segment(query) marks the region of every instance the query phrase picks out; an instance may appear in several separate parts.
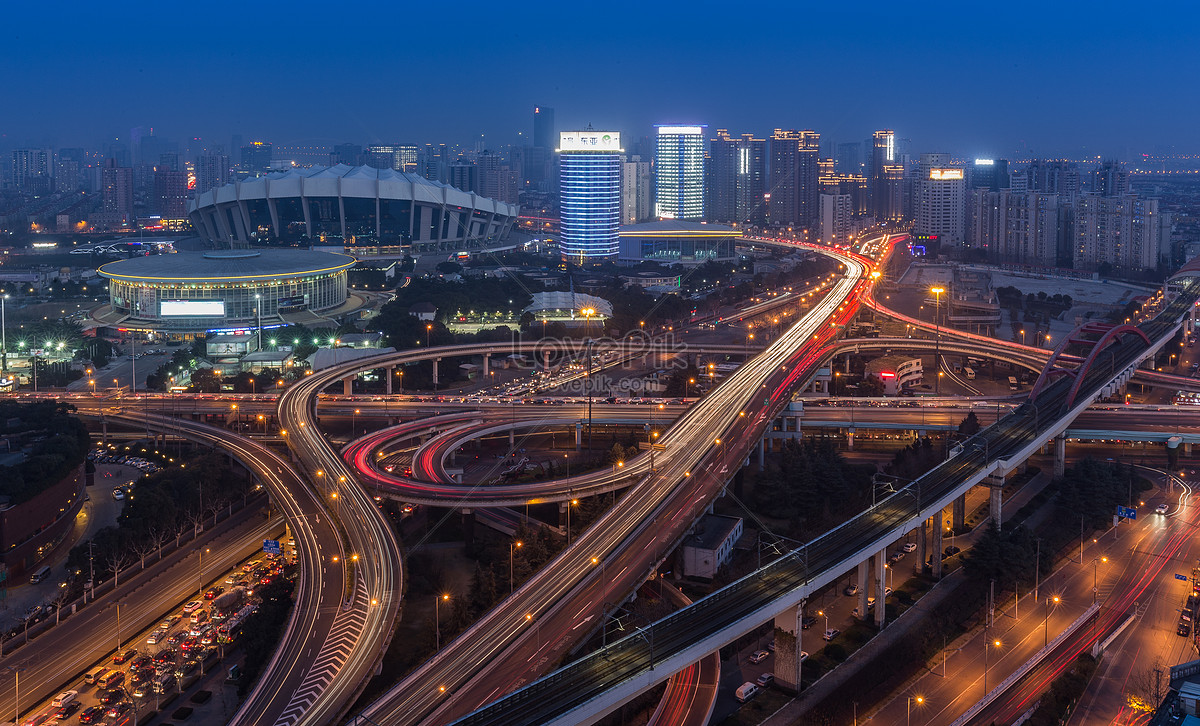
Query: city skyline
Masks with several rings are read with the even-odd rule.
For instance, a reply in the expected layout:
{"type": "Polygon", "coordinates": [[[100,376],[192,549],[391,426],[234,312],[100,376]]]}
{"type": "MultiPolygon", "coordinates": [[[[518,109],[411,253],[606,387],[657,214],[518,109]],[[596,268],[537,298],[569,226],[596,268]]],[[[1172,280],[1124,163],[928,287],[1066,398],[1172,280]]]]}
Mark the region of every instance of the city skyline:
{"type": "MultiPolygon", "coordinates": [[[[971,157],[1096,156],[1131,159],[1137,153],[1188,152],[1196,100],[1175,90],[1200,68],[1181,35],[1196,10],[1180,8],[1168,25],[1148,16],[1116,19],[1099,8],[1081,15],[1070,8],[1038,7],[1038,24],[1022,24],[1019,33],[988,21],[985,10],[943,16],[935,7],[918,15],[819,8],[771,9],[695,19],[660,10],[616,6],[600,24],[586,7],[504,16],[476,2],[457,15],[454,35],[411,34],[398,44],[311,41],[357,37],[366,23],[374,27],[421,25],[439,19],[437,8],[374,9],[368,13],[324,18],[316,28],[306,12],[270,13],[270,43],[248,42],[242,28],[219,10],[196,16],[156,6],[156,26],[186,28],[190,36],[206,39],[202,53],[190,43],[107,42],[97,54],[95,38],[120,38],[130,30],[128,20],[86,6],[74,10],[79,22],[63,25],[55,54],[46,56],[35,33],[17,33],[4,51],[8,97],[23,99],[19,112],[0,119],[0,144],[6,147],[94,145],[103,138],[125,137],[139,125],[180,142],[197,137],[227,145],[233,134],[283,145],[397,142],[499,146],[532,142],[532,108],[539,103],[555,109],[557,128],[611,128],[633,138],[652,135],[654,124],[685,122],[763,136],[775,128],[813,128],[835,144],[863,140],[876,128],[895,128],[898,137],[911,139],[913,153],[936,151],[971,157]],[[1139,98],[1159,98],[1168,112],[1148,114],[1143,105],[1097,101],[1094,58],[1099,51],[1129,61],[1105,64],[1104,87],[1125,87],[1139,98]],[[819,29],[797,42],[780,31],[791,19],[819,29]],[[683,68],[666,84],[655,80],[666,67],[683,68]],[[728,53],[713,52],[714,41],[736,38],[728,53]],[[55,97],[75,99],[69,107],[56,109],[55,97]]],[[[36,11],[11,9],[15,27],[35,27],[36,11]]]]}

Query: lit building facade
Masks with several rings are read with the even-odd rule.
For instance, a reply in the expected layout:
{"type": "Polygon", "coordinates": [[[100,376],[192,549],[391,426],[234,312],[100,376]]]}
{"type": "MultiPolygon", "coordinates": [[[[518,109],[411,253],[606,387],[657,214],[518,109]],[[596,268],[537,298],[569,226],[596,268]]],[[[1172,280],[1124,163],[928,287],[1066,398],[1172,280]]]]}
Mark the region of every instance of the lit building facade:
{"type": "Polygon", "coordinates": [[[767,180],[767,160],[766,141],[747,133],[739,137],[731,137],[726,130],[720,128],[710,145],[710,173],[707,179],[708,200],[706,204],[707,217],[710,221],[739,223],[764,224],[767,219],[764,198],[767,180]]]}
{"type": "Polygon", "coordinates": [[[655,166],[656,216],[661,218],[700,221],[705,218],[705,167],[706,143],[703,125],[657,125],[655,166]]]}
{"type": "Polygon", "coordinates": [[[1012,265],[1039,267],[1053,267],[1059,265],[1059,253],[1065,225],[1059,198],[1055,195],[1032,192],[1015,192],[1007,189],[996,191],[982,188],[973,191],[970,203],[970,222],[967,241],[970,248],[983,250],[991,261],[1012,265]]]}
{"type": "Polygon", "coordinates": [[[960,166],[952,166],[949,154],[921,154],[918,171],[915,207],[914,234],[936,236],[942,248],[963,246],[965,238],[966,186],[964,169],[960,166]]]}
{"type": "Polygon", "coordinates": [[[877,131],[873,134],[870,173],[870,214],[880,223],[898,221],[903,215],[903,166],[897,163],[896,142],[894,130],[887,129],[877,131]]]}
{"type": "Polygon", "coordinates": [[[641,156],[633,155],[630,161],[624,162],[622,180],[622,209],[621,218],[622,224],[633,224],[651,219],[652,212],[652,175],[650,162],[642,160],[641,156]]]}
{"type": "Polygon", "coordinates": [[[564,131],[560,133],[558,152],[559,156],[560,250],[563,259],[578,265],[595,264],[615,258],[618,252],[618,233],[621,221],[622,195],[621,176],[624,159],[619,132],[597,131],[589,128],[581,131],[564,131]]]}
{"type": "Polygon", "coordinates": [[[770,140],[770,180],[771,200],[770,215],[772,224],[791,227],[797,235],[805,230],[815,238],[820,219],[819,199],[820,191],[820,161],[819,156],[820,134],[811,130],[791,130],[775,129],[770,140]]]}
{"type": "Polygon", "coordinates": [[[650,261],[666,264],[699,265],[708,262],[732,261],[736,259],[736,244],[742,235],[741,231],[729,226],[680,220],[662,220],[645,223],[623,226],[619,232],[620,248],[619,261],[624,264],[633,264],[650,261]]]}
{"type": "Polygon", "coordinates": [[[1134,193],[1118,196],[1103,196],[1096,194],[1084,194],[1075,199],[1073,215],[1073,268],[1083,270],[1098,270],[1105,266],[1124,271],[1133,271],[1157,268],[1164,245],[1164,230],[1169,241],[1169,219],[1159,211],[1158,199],[1143,199],[1134,193]]]}
{"type": "Polygon", "coordinates": [[[847,243],[851,235],[855,231],[853,206],[851,196],[846,194],[820,194],[820,241],[829,244],[843,245],[847,243]]]}

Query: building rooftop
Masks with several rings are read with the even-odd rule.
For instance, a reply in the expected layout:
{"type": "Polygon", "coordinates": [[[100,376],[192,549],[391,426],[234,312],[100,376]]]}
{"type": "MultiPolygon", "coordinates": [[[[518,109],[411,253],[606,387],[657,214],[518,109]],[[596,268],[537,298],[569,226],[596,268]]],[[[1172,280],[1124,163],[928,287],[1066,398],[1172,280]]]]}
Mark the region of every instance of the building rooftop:
{"type": "Polygon", "coordinates": [[[355,266],[356,259],[348,255],[299,249],[265,249],[191,252],[130,258],[102,265],[98,271],[103,277],[128,281],[178,281],[182,282],[245,281],[337,272],[355,266]]]}
{"type": "Polygon", "coordinates": [[[721,545],[736,529],[742,520],[740,518],[721,515],[709,514],[701,518],[695,533],[687,541],[687,545],[703,549],[714,549],[721,545]]]}

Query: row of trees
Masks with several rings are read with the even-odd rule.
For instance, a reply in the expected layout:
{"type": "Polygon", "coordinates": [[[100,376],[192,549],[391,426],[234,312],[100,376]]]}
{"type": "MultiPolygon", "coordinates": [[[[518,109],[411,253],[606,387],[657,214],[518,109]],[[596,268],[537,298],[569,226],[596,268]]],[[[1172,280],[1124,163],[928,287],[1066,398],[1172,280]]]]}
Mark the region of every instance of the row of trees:
{"type": "Polygon", "coordinates": [[[6,400],[0,402],[0,430],[3,434],[28,438],[32,448],[25,459],[16,465],[0,467],[0,494],[9,498],[10,503],[17,504],[27,501],[47,488],[70,475],[84,462],[89,445],[89,435],[83,423],[70,413],[75,409],[68,404],[51,401],[27,403],[6,400]]]}
{"type": "Polygon", "coordinates": [[[769,513],[772,517],[789,520],[789,536],[799,536],[804,528],[818,519],[845,518],[859,511],[869,503],[870,481],[874,466],[852,465],[846,462],[830,440],[810,438],[800,441],[789,439],[785,443],[778,467],[759,476],[750,499],[756,510],[769,513]]]}

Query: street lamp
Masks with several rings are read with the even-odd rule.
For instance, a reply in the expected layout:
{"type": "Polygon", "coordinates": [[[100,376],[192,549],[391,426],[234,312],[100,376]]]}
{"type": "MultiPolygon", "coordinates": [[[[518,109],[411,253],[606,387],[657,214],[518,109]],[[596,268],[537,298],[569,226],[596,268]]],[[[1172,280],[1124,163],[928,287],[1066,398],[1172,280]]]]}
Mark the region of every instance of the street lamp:
{"type": "MultiPolygon", "coordinates": [[[[203,555],[210,552],[210,548],[205,548],[205,549],[198,551],[199,557],[198,561],[199,577],[199,586],[198,590],[200,598],[203,599],[203,586],[204,582],[203,573],[203,555]]],[[[119,609],[118,611],[118,623],[119,621],[119,609]]],[[[119,650],[119,643],[118,648],[119,650]]]]}
{"type": "Polygon", "coordinates": [[[427,324],[426,328],[427,336],[427,348],[430,347],[430,337],[432,328],[432,324],[427,324]]]}
{"type": "Polygon", "coordinates": [[[1097,603],[1098,589],[1097,577],[1098,575],[1098,564],[1102,562],[1107,563],[1107,556],[1102,556],[1093,559],[1093,586],[1092,590],[1093,594],[1093,604],[1097,603]]]}
{"type": "Polygon", "coordinates": [[[1060,596],[1056,595],[1051,598],[1049,598],[1044,601],[1045,605],[1044,630],[1044,647],[1048,645],[1048,618],[1051,601],[1056,607],[1061,601],[1060,596]]]}
{"type": "Polygon", "coordinates": [[[440,652],[440,602],[447,601],[451,598],[448,593],[445,593],[435,598],[435,652],[440,652]]]}
{"type": "Polygon", "coordinates": [[[514,549],[519,548],[524,544],[520,541],[513,542],[510,542],[510,596],[513,591],[513,581],[514,583],[513,572],[514,549]]]}
{"type": "Polygon", "coordinates": [[[907,725],[911,726],[911,710],[914,699],[918,706],[924,705],[924,697],[917,695],[919,696],[908,696],[907,725]]]}
{"type": "Polygon", "coordinates": [[[1025,346],[1025,337],[1026,331],[1023,329],[1019,331],[1021,338],[1021,344],[1025,346]]]}
{"type": "Polygon", "coordinates": [[[988,655],[989,647],[999,648],[1002,644],[999,639],[989,639],[985,641],[985,667],[983,683],[985,697],[988,692],[987,687],[987,678],[989,665],[988,662],[988,655]]]}
{"type": "Polygon", "coordinates": [[[935,363],[939,374],[935,382],[935,393],[940,393],[941,364],[940,357],[940,295],[946,290],[941,287],[934,287],[930,289],[935,296],[935,363]]]}

